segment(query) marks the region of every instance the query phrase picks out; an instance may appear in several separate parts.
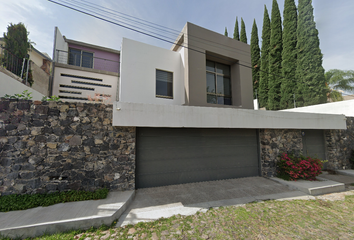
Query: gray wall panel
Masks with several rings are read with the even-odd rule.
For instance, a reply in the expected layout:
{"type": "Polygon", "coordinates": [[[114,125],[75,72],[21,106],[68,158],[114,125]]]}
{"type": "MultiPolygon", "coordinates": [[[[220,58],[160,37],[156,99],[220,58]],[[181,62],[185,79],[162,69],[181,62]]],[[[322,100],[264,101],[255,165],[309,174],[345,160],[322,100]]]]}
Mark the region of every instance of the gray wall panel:
{"type": "Polygon", "coordinates": [[[161,128],[137,128],[137,157],[136,182],[137,188],[151,187],[192,182],[206,181],[251,176],[258,176],[259,171],[256,130],[244,129],[215,129],[161,128]]]}

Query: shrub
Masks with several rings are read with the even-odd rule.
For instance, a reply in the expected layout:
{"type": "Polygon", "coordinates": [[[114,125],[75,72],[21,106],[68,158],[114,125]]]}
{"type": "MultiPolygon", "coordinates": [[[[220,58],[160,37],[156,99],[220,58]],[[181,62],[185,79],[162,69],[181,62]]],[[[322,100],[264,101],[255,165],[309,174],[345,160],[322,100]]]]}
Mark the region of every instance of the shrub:
{"type": "Polygon", "coordinates": [[[14,211],[19,210],[23,210],[40,206],[44,206],[42,207],[53,205],[59,203],[90,200],[103,199],[107,197],[109,190],[105,188],[99,189],[93,192],[85,191],[77,191],[73,190],[65,192],[60,192],[41,194],[35,194],[31,195],[27,194],[22,195],[14,194],[15,195],[0,196],[0,212],[14,211]]]}
{"type": "Polygon", "coordinates": [[[320,159],[316,158],[300,156],[301,157],[297,157],[284,153],[280,156],[280,160],[277,163],[277,176],[286,180],[296,181],[298,179],[310,180],[311,181],[316,180],[316,176],[322,173],[321,168],[322,170],[322,163],[320,159]]]}

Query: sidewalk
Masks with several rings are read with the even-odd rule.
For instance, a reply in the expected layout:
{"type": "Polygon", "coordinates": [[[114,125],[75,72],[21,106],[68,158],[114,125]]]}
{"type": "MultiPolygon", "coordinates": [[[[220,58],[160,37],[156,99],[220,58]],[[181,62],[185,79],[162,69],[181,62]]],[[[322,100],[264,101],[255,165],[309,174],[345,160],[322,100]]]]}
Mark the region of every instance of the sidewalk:
{"type": "Polygon", "coordinates": [[[41,207],[20,211],[0,212],[0,234],[11,238],[40,236],[46,233],[53,233],[76,229],[87,229],[92,226],[98,227],[103,224],[110,225],[115,220],[119,219],[117,227],[144,221],[152,221],[164,217],[169,217],[177,214],[188,215],[206,211],[211,207],[227,206],[244,204],[255,201],[270,200],[315,199],[314,195],[340,191],[344,191],[346,186],[347,190],[354,189],[351,185],[354,181],[354,170],[345,170],[345,172],[337,171],[341,174],[321,174],[322,181],[314,182],[303,181],[291,182],[286,181],[282,182],[276,179],[268,179],[260,177],[256,177],[184,184],[161,187],[140,189],[135,191],[115,192],[109,192],[107,199],[56,204],[48,207],[41,207]],[[339,175],[344,173],[347,175],[339,175]]]}
{"type": "Polygon", "coordinates": [[[45,233],[53,233],[66,231],[74,229],[87,229],[92,226],[97,227],[101,226],[102,224],[109,225],[115,220],[119,218],[132,201],[136,191],[126,191],[124,192],[110,192],[106,199],[75,202],[61,203],[46,207],[39,207],[27,210],[6,212],[0,212],[0,234],[10,238],[39,236],[45,233]]]}

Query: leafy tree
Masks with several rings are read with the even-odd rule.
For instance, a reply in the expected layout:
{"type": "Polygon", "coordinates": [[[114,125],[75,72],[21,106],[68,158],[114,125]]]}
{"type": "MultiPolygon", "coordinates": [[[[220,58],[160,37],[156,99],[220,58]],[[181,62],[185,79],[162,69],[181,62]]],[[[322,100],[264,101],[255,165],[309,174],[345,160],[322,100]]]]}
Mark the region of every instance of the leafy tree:
{"type": "Polygon", "coordinates": [[[227,36],[228,36],[227,28],[225,26],[225,31],[224,35],[227,36]]]}
{"type": "Polygon", "coordinates": [[[268,104],[268,109],[273,110],[280,110],[280,100],[281,98],[280,91],[282,79],[282,72],[281,68],[282,58],[282,26],[281,17],[278,5],[276,0],[273,0],[272,10],[271,17],[271,34],[270,41],[269,64],[269,78],[268,85],[269,83],[268,104]]]}
{"type": "Polygon", "coordinates": [[[258,30],[255,19],[254,18],[251,35],[251,53],[252,73],[253,85],[254,99],[256,96],[256,92],[255,94],[256,88],[258,92],[259,90],[259,81],[260,75],[259,77],[260,59],[260,50],[259,45],[258,30]]]}
{"type": "Polygon", "coordinates": [[[240,40],[239,33],[238,20],[236,16],[236,19],[234,31],[233,39],[235,39],[239,41],[240,40]]]}
{"type": "Polygon", "coordinates": [[[269,73],[268,75],[269,67],[269,57],[270,35],[270,20],[268,12],[266,5],[265,4],[264,9],[263,25],[262,30],[262,37],[261,58],[260,74],[259,91],[259,99],[260,107],[267,107],[268,103],[268,85],[269,73]]]}
{"type": "Polygon", "coordinates": [[[281,93],[280,108],[282,109],[293,108],[293,104],[294,98],[293,94],[295,93],[296,85],[296,79],[295,77],[296,73],[296,69],[297,53],[296,49],[297,39],[297,9],[294,0],[285,0],[284,6],[283,19],[283,39],[282,62],[282,71],[283,79],[281,85],[281,93]]]}
{"type": "Polygon", "coordinates": [[[314,20],[312,2],[311,0],[299,0],[298,5],[298,17],[297,40],[297,67],[296,71],[297,89],[296,97],[297,99],[297,106],[304,106],[323,103],[327,101],[328,88],[326,86],[325,82],[324,70],[322,66],[322,54],[319,45],[318,31],[314,20]]]}
{"type": "MultiPolygon", "coordinates": [[[[8,67],[8,69],[14,73],[19,76],[21,75],[21,69],[23,62],[23,58],[26,58],[29,62],[28,51],[30,45],[28,37],[29,33],[28,33],[26,28],[23,23],[14,24],[10,23],[7,27],[7,33],[4,33],[4,37],[5,47],[8,52],[5,52],[4,56],[6,59],[4,65],[8,67]]],[[[30,68],[28,71],[28,82],[32,87],[33,81],[32,72],[30,68]]],[[[25,65],[25,71],[27,68],[27,62],[25,65]]]]}
{"type": "Polygon", "coordinates": [[[242,18],[241,19],[241,34],[240,41],[246,43],[247,43],[247,39],[246,32],[245,24],[242,18]]]}
{"type": "Polygon", "coordinates": [[[354,80],[354,71],[352,70],[347,70],[331,69],[325,73],[326,85],[328,89],[327,98],[330,101],[339,101],[344,100],[340,91],[354,92],[354,85],[353,87],[354,80]]]}
{"type": "Polygon", "coordinates": [[[7,51],[8,50],[19,58],[22,59],[26,57],[29,47],[30,47],[28,37],[28,33],[26,28],[23,23],[14,24],[10,23],[11,24],[7,26],[7,33],[4,33],[4,40],[7,51]]]}

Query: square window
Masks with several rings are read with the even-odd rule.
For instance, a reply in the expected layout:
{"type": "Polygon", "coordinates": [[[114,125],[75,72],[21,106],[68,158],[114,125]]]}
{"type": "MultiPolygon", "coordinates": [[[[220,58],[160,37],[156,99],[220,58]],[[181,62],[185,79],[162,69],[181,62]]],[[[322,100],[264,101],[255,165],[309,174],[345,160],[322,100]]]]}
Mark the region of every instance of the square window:
{"type": "Polygon", "coordinates": [[[156,69],[156,97],[167,98],[173,98],[173,74],[174,73],[156,69]]]}
{"type": "Polygon", "coordinates": [[[83,50],[77,49],[69,48],[69,55],[68,64],[71,65],[82,67],[91,68],[93,68],[93,53],[89,52],[81,51],[83,50]]]}

